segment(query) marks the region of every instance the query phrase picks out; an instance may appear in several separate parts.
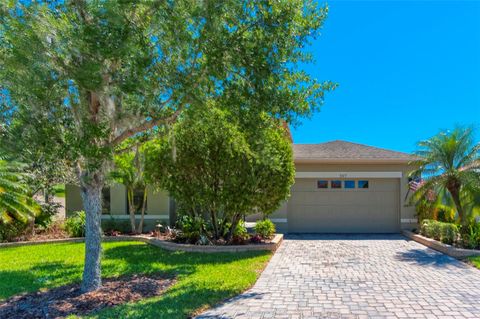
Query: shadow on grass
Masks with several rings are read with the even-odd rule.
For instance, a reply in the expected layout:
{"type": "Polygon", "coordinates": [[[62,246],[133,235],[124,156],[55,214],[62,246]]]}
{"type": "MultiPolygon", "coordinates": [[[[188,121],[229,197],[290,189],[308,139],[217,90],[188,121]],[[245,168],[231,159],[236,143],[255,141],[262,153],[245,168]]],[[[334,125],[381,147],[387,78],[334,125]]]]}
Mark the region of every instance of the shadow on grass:
{"type": "Polygon", "coordinates": [[[20,293],[36,291],[42,288],[51,288],[63,284],[66,278],[68,278],[70,283],[79,281],[82,269],[78,266],[59,262],[52,262],[50,263],[46,263],[32,264],[31,268],[27,270],[16,270],[0,271],[0,301],[9,297],[20,293]]]}
{"type": "Polygon", "coordinates": [[[452,266],[462,268],[466,268],[466,265],[448,256],[438,252],[432,250],[416,249],[410,249],[410,250],[402,252],[397,253],[396,258],[398,260],[417,264],[423,266],[445,267],[452,266]]]}
{"type": "MultiPolygon", "coordinates": [[[[251,265],[260,260],[255,257],[268,256],[270,252],[222,253],[209,254],[180,252],[171,252],[146,244],[123,242],[113,242],[104,244],[102,264],[102,273],[104,278],[108,278],[131,274],[142,274],[161,273],[168,277],[175,276],[180,280],[161,296],[143,300],[139,302],[105,310],[96,315],[100,318],[124,317],[139,318],[185,318],[197,309],[210,306],[241,293],[246,288],[253,282],[251,265]],[[249,269],[248,276],[243,274],[249,269]]],[[[83,261],[66,263],[61,260],[63,255],[54,260],[48,261],[48,251],[49,247],[45,247],[47,257],[37,259],[28,264],[28,268],[20,270],[9,269],[0,271],[0,300],[5,299],[17,294],[66,285],[80,281],[83,268],[83,261]]],[[[67,256],[71,254],[83,254],[83,249],[74,250],[67,245],[55,247],[67,256]]]]}
{"type": "MultiPolygon", "coordinates": [[[[157,319],[167,318],[169,319],[192,318],[192,315],[197,315],[208,308],[218,305],[219,302],[226,301],[232,302],[236,300],[243,299],[258,298],[259,294],[241,294],[235,298],[231,298],[242,292],[234,289],[228,289],[220,287],[212,288],[208,288],[201,285],[195,285],[177,284],[160,297],[156,298],[147,299],[137,303],[132,303],[112,308],[90,315],[89,318],[101,319],[114,318],[149,319],[157,319]]],[[[208,315],[204,318],[209,318],[208,315]]]]}

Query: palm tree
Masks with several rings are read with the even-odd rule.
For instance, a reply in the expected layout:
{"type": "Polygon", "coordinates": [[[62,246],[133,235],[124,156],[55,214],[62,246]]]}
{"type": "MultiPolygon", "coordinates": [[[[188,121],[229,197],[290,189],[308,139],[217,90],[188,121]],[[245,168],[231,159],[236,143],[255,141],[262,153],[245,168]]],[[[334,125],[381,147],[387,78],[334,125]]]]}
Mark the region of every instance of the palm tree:
{"type": "Polygon", "coordinates": [[[129,210],[132,233],[142,233],[143,231],[144,218],[147,200],[147,186],[145,182],[144,171],[144,153],[136,147],[134,152],[127,152],[116,155],[114,161],[115,167],[110,176],[116,182],[124,185],[127,190],[127,203],[129,210]],[[141,201],[141,216],[138,227],[136,225],[135,218],[135,214],[138,209],[134,194],[137,189],[143,190],[143,197],[141,201]]]}
{"type": "Polygon", "coordinates": [[[469,127],[457,127],[453,131],[441,132],[430,139],[418,143],[418,149],[415,153],[419,159],[411,163],[417,167],[410,175],[413,176],[422,176],[424,182],[416,192],[416,196],[426,198],[432,190],[437,194],[440,194],[446,190],[451,197],[457,212],[460,223],[464,225],[468,223],[467,214],[472,202],[464,200],[467,198],[478,198],[478,194],[480,190],[480,143],[475,144],[473,134],[473,129],[469,127]]]}
{"type": "Polygon", "coordinates": [[[27,185],[25,181],[26,176],[23,172],[22,167],[19,163],[8,162],[0,157],[0,224],[5,224],[13,221],[17,221],[25,223],[33,221],[40,209],[29,194],[27,185]]]}

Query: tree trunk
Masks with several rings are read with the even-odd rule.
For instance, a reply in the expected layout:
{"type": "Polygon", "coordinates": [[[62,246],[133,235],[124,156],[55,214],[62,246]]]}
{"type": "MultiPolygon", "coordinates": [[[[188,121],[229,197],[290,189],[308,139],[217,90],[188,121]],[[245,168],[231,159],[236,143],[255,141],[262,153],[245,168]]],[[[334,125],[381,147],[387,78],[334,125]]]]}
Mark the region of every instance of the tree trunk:
{"type": "Polygon", "coordinates": [[[232,241],[234,232],[240,220],[240,214],[235,214],[232,219],[232,223],[226,239],[229,243],[232,241]]]}
{"type": "Polygon", "coordinates": [[[129,213],[131,225],[131,232],[135,234],[136,232],[137,234],[135,218],[135,213],[134,196],[133,189],[129,188],[127,191],[127,198],[129,209],[129,213]]]}
{"type": "Polygon", "coordinates": [[[98,289],[101,285],[101,220],[102,202],[101,197],[104,181],[102,172],[97,172],[90,174],[82,174],[81,181],[81,193],[86,216],[85,239],[85,262],[81,287],[82,292],[88,292],[98,289]]]}
{"type": "Polygon", "coordinates": [[[145,214],[147,198],[147,187],[145,187],[144,190],[143,202],[142,203],[141,217],[138,228],[138,231],[140,234],[143,233],[144,216],[145,214]]]}
{"type": "Polygon", "coordinates": [[[213,226],[214,236],[215,239],[219,239],[218,222],[217,223],[216,212],[213,210],[210,211],[212,226],[213,226]]]}
{"type": "Polygon", "coordinates": [[[461,204],[460,197],[460,187],[450,186],[451,187],[447,187],[447,188],[451,195],[457,210],[460,224],[464,226],[467,221],[466,216],[464,216],[464,213],[463,208],[461,204]]]}

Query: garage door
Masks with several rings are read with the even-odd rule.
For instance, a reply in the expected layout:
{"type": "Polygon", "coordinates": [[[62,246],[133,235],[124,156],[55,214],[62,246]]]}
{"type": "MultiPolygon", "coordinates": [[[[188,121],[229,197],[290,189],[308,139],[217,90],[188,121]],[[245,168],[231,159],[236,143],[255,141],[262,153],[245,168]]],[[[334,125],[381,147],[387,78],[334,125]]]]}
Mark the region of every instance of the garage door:
{"type": "Polygon", "coordinates": [[[354,179],[350,180],[332,179],[297,179],[292,189],[291,197],[288,203],[288,230],[292,233],[392,233],[399,232],[400,228],[399,205],[399,179],[354,179]]]}

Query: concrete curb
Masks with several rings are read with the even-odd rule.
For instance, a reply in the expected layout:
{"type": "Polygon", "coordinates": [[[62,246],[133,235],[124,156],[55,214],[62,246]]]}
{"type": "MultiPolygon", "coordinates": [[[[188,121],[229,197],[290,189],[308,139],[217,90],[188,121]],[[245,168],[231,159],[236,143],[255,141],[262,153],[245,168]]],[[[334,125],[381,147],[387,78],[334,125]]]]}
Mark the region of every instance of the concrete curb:
{"type": "MultiPolygon", "coordinates": [[[[121,236],[103,237],[102,241],[138,241],[143,242],[171,251],[180,251],[205,253],[234,252],[257,251],[275,251],[281,244],[283,240],[283,234],[276,234],[272,241],[270,243],[260,244],[236,245],[226,246],[204,246],[198,245],[180,244],[147,236],[121,236]]],[[[50,243],[69,243],[84,242],[85,238],[70,238],[66,239],[57,239],[34,241],[4,243],[0,243],[0,247],[12,247],[36,245],[50,243]]]]}
{"type": "Polygon", "coordinates": [[[480,256],[480,250],[475,250],[459,248],[446,244],[440,242],[436,240],[429,238],[423,236],[403,229],[402,234],[405,236],[415,241],[428,247],[441,252],[449,256],[456,258],[461,259],[472,256],[480,256]]]}

